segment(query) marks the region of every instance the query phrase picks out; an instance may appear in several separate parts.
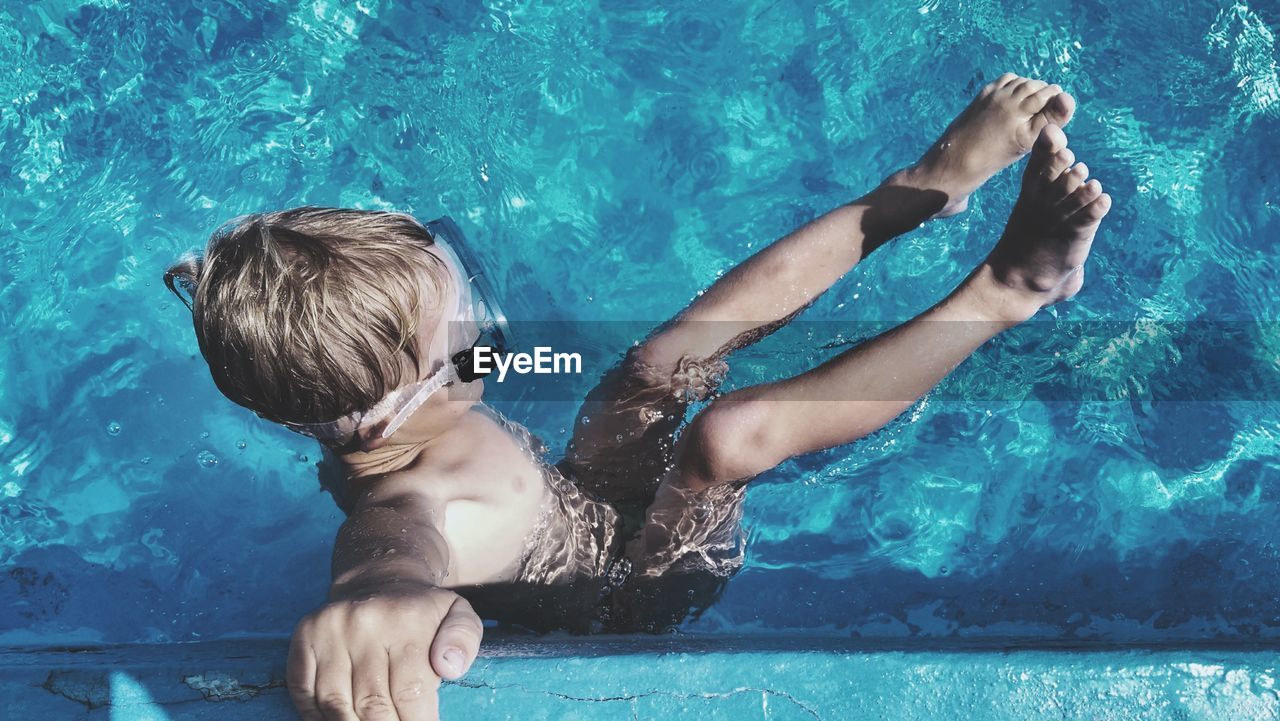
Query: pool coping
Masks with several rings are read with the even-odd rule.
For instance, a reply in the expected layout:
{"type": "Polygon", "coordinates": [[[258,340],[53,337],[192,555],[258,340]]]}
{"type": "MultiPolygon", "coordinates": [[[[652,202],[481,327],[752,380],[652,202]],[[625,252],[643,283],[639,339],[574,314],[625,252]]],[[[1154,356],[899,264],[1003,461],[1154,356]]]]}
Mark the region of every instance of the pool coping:
{"type": "MultiPolygon", "coordinates": [[[[967,719],[1241,719],[1280,720],[1280,647],[1273,644],[1091,645],[1018,641],[948,643],[802,637],[800,636],[497,637],[489,640],[468,676],[441,689],[443,717],[478,719],[734,719],[932,719],[958,715],[967,719]]],[[[9,700],[0,717],[28,719],[108,719],[112,721],[193,721],[199,719],[292,719],[282,672],[288,639],[258,638],[174,644],[30,647],[0,648],[0,694],[9,700]]]]}

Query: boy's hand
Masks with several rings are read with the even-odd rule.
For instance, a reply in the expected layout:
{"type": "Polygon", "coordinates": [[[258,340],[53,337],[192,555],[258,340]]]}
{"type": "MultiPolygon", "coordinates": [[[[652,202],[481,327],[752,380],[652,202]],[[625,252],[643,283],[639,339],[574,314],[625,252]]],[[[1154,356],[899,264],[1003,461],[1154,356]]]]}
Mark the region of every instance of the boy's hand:
{"type": "Polygon", "coordinates": [[[439,718],[437,693],[441,678],[457,679],[467,671],[478,653],[483,625],[467,601],[454,592],[416,583],[403,582],[389,586],[381,586],[372,592],[334,600],[301,620],[293,635],[287,667],[287,682],[292,699],[304,721],[434,721],[439,718]]]}

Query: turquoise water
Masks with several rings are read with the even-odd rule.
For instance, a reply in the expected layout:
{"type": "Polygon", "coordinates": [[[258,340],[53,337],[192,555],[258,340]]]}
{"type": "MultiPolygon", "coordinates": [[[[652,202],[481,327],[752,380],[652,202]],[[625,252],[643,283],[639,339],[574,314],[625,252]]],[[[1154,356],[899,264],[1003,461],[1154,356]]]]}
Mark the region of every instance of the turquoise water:
{"type": "MultiPolygon", "coordinates": [[[[1181,361],[1168,321],[1276,320],[1280,274],[1273,247],[1280,221],[1275,153],[1280,135],[1275,3],[1025,2],[694,3],[642,9],[631,3],[451,3],[431,7],[388,2],[175,3],[99,1],[0,5],[0,315],[7,337],[0,357],[0,643],[199,640],[246,634],[282,635],[325,595],[328,551],[341,516],[315,482],[316,446],[222,400],[197,353],[188,315],[158,280],[165,266],[234,214],[306,203],[409,210],[425,219],[448,213],[464,227],[514,318],[660,321],[762,243],[856,195],[919,154],[984,82],[1008,70],[1059,82],[1080,100],[1070,142],[1117,200],[1095,250],[1087,289],[1050,322],[1106,320],[1135,324],[1112,363],[1088,366],[1099,386],[1119,388],[1181,361]]],[[[756,481],[748,496],[749,562],[718,604],[686,626],[689,631],[1096,640],[1274,639],[1280,635],[1280,415],[1274,398],[1232,402],[1146,402],[1117,393],[1114,400],[926,400],[866,442],[792,462],[756,481]]],[[[810,311],[825,321],[905,320],[957,283],[997,237],[1017,189],[1009,172],[984,187],[965,216],[913,233],[873,256],[810,311]]],[[[498,405],[557,446],[575,411],[573,404],[529,401],[509,390],[498,405]]],[[[820,337],[802,358],[755,356],[730,382],[776,377],[833,352],[820,337]]],[[[964,366],[972,384],[999,384],[1002,367],[964,366]]],[[[1008,361],[1049,379],[1062,368],[1028,356],[1008,361]]],[[[1261,361],[1276,363],[1280,342],[1264,325],[1261,361]]]]}

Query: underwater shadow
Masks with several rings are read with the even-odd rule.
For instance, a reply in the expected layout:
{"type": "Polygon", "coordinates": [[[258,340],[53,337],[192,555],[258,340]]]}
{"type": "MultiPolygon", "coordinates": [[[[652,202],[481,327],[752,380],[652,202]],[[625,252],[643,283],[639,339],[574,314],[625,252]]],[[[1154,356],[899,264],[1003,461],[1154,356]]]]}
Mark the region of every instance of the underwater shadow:
{"type": "Polygon", "coordinates": [[[731,578],[709,572],[670,571],[659,577],[632,576],[618,589],[607,590],[600,579],[583,579],[573,583],[551,585],[521,582],[513,582],[451,588],[467,599],[481,618],[503,624],[509,630],[520,629],[538,634],[562,631],[577,635],[598,634],[663,633],[679,627],[685,621],[695,619],[719,600],[731,578]]]}

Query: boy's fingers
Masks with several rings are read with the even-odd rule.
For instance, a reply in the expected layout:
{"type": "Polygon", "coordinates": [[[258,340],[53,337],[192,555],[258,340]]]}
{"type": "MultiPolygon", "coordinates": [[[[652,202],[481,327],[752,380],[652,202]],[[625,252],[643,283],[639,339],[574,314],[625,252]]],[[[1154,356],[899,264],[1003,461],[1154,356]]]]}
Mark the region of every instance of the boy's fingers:
{"type": "Polygon", "coordinates": [[[350,659],[344,649],[326,652],[322,649],[316,655],[318,659],[324,659],[318,665],[315,684],[315,702],[322,714],[324,721],[360,721],[355,711],[352,699],[352,668],[350,659]]]}
{"type": "Polygon", "coordinates": [[[315,688],[316,664],[314,653],[308,644],[296,632],[291,642],[286,669],[286,684],[291,698],[299,714],[303,721],[326,721],[317,703],[315,688]]]}
{"type": "Polygon", "coordinates": [[[393,721],[397,718],[389,687],[389,658],[387,648],[380,646],[366,648],[352,654],[351,661],[352,697],[355,713],[361,721],[393,721]]]}
{"type": "Polygon", "coordinates": [[[393,703],[401,721],[438,721],[438,693],[440,679],[431,668],[426,645],[407,644],[392,649],[390,657],[390,690],[393,703]]]}
{"type": "Polygon", "coordinates": [[[430,656],[431,666],[440,677],[447,679],[456,679],[465,674],[477,656],[483,632],[483,624],[465,599],[457,597],[438,628],[431,647],[430,656]]]}

